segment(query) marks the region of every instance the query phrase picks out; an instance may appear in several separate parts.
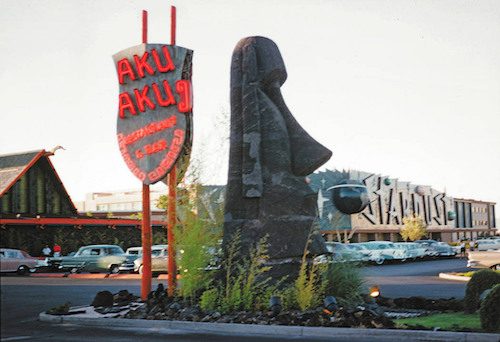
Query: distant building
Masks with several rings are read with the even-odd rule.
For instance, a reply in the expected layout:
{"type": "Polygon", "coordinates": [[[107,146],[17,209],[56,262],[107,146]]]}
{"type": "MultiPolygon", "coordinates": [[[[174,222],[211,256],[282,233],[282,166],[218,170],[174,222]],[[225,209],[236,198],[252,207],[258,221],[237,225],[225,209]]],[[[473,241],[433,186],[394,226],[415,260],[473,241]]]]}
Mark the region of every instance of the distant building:
{"type": "Polygon", "coordinates": [[[456,241],[462,238],[475,238],[482,235],[492,235],[496,233],[494,203],[474,200],[455,199],[427,185],[417,185],[384,176],[377,174],[354,170],[346,171],[332,171],[328,170],[310,175],[311,187],[318,192],[318,202],[319,224],[322,233],[329,239],[337,239],[340,235],[344,240],[347,236],[352,242],[378,240],[401,241],[400,229],[403,225],[403,218],[414,213],[421,216],[426,225],[430,238],[446,241],[456,241]],[[359,181],[367,187],[370,198],[370,204],[359,214],[347,215],[340,212],[334,205],[330,188],[344,180],[359,181]]]}

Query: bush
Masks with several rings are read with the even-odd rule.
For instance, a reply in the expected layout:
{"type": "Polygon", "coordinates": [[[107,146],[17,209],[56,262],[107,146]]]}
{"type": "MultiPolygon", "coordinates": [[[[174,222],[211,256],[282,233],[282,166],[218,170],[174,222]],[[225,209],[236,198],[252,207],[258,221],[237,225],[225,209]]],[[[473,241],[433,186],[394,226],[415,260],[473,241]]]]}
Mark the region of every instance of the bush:
{"type": "Polygon", "coordinates": [[[356,264],[348,263],[333,263],[328,265],[328,269],[323,274],[324,287],[325,295],[331,295],[336,297],[340,305],[350,307],[355,306],[363,302],[363,296],[362,294],[364,283],[363,279],[356,264]]]}
{"type": "Polygon", "coordinates": [[[480,311],[480,315],[481,325],[484,330],[490,332],[500,332],[500,284],[496,284],[492,289],[486,297],[481,305],[480,311]]]}
{"type": "Polygon", "coordinates": [[[472,313],[479,309],[480,300],[480,296],[482,292],[490,288],[495,285],[500,283],[500,274],[488,269],[477,271],[474,275],[473,275],[467,285],[464,303],[465,313],[472,313]]]}
{"type": "Polygon", "coordinates": [[[269,283],[270,279],[264,274],[269,271],[270,267],[264,264],[268,260],[266,236],[263,238],[254,246],[250,250],[249,256],[245,258],[241,258],[240,252],[241,246],[241,233],[236,232],[228,245],[227,252],[222,264],[222,277],[202,293],[200,300],[200,306],[205,309],[217,310],[223,313],[238,311],[242,310],[249,311],[263,309],[266,305],[268,300],[274,289],[269,283]]]}

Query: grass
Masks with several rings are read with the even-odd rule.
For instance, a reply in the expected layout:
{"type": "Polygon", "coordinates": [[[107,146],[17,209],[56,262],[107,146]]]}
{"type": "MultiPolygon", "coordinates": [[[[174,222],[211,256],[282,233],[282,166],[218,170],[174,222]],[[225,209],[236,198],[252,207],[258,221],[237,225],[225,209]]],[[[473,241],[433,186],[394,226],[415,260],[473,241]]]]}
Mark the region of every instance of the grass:
{"type": "Polygon", "coordinates": [[[455,313],[445,313],[419,317],[400,319],[395,320],[397,326],[402,327],[405,325],[419,325],[430,328],[438,327],[443,330],[474,330],[481,331],[481,325],[478,313],[471,314],[467,314],[460,312],[455,313]]]}

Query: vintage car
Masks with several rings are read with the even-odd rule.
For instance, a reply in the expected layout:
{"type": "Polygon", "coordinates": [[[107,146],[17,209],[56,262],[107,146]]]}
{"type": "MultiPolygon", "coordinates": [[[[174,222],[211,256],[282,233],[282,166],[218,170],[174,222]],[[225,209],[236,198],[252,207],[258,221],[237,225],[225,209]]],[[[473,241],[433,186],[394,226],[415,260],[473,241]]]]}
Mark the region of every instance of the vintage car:
{"type": "MultiPolygon", "coordinates": [[[[153,273],[168,273],[168,245],[153,245],[151,253],[152,256],[151,261],[151,269],[153,273]]],[[[220,259],[221,249],[216,247],[204,247],[210,256],[209,264],[203,269],[208,270],[214,270],[220,268],[220,259]]],[[[142,256],[133,261],[134,267],[134,271],[142,275],[143,269],[143,260],[142,256]]],[[[184,250],[182,246],[178,246],[177,253],[177,260],[181,260],[183,253],[184,255],[184,250]]],[[[178,265],[178,272],[186,272],[189,270],[182,270],[180,265],[178,265]]]]}
{"type": "Polygon", "coordinates": [[[1,248],[0,251],[0,272],[16,272],[20,275],[24,275],[29,272],[35,272],[37,267],[40,265],[40,261],[36,258],[32,257],[24,251],[19,250],[15,249],[1,248]]]}
{"type": "Polygon", "coordinates": [[[82,247],[72,256],[58,257],[48,258],[48,264],[61,270],[73,273],[82,272],[101,272],[118,273],[120,266],[127,258],[122,248],[116,245],[91,245],[82,247]]]}
{"type": "Polygon", "coordinates": [[[125,254],[127,258],[119,267],[119,271],[122,272],[130,272],[134,271],[134,260],[142,256],[142,247],[129,247],[125,252],[125,254]]]}
{"type": "Polygon", "coordinates": [[[413,242],[423,245],[426,250],[426,256],[436,257],[439,256],[453,256],[457,254],[457,251],[449,245],[448,244],[443,242],[439,242],[435,240],[418,240],[413,242]]]}
{"type": "Polygon", "coordinates": [[[365,242],[361,244],[366,247],[371,253],[370,261],[374,262],[379,265],[383,264],[385,261],[392,260],[400,260],[404,258],[404,255],[402,251],[394,246],[394,243],[386,241],[371,241],[369,242],[365,242]]]}
{"type": "Polygon", "coordinates": [[[496,250],[500,249],[500,239],[480,239],[482,240],[477,240],[474,244],[474,246],[475,250],[482,251],[492,250],[496,250]]]}
{"type": "MultiPolygon", "coordinates": [[[[163,272],[167,272],[168,268],[168,245],[153,245],[151,251],[151,268],[152,272],[156,273],[163,272]]],[[[138,273],[142,275],[143,267],[143,260],[142,255],[133,261],[133,270],[138,273]]]]}
{"type": "Polygon", "coordinates": [[[500,250],[496,250],[492,251],[472,251],[468,253],[468,260],[467,267],[474,268],[490,268],[496,270],[500,270],[500,250]]]}
{"type": "Polygon", "coordinates": [[[349,248],[347,244],[345,244],[338,242],[325,242],[326,247],[329,252],[333,262],[356,262],[363,261],[363,254],[357,250],[353,248],[349,248]]]}
{"type": "Polygon", "coordinates": [[[421,244],[413,243],[402,242],[398,243],[394,243],[395,247],[402,250],[403,256],[403,258],[401,258],[401,261],[405,261],[408,259],[416,260],[418,258],[423,258],[425,255],[425,248],[420,245],[421,244]]]}

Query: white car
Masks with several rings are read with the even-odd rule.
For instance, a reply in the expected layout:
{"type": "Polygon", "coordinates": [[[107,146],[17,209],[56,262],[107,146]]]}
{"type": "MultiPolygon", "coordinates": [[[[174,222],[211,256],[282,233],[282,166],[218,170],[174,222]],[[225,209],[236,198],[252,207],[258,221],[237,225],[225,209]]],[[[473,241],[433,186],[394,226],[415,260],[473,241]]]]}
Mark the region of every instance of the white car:
{"type": "Polygon", "coordinates": [[[421,258],[425,257],[426,249],[419,244],[415,243],[401,242],[399,243],[394,243],[395,247],[403,250],[405,257],[400,261],[405,261],[408,259],[416,260],[417,258],[421,258]]]}
{"type": "Polygon", "coordinates": [[[370,261],[372,261],[379,265],[384,263],[385,261],[397,259],[400,260],[404,258],[404,254],[402,250],[395,247],[393,242],[385,241],[371,241],[369,242],[360,243],[364,246],[371,252],[370,261]]]}
{"type": "Polygon", "coordinates": [[[477,240],[475,244],[475,249],[479,251],[496,250],[500,249],[500,239],[484,239],[480,240],[477,240]]]}

